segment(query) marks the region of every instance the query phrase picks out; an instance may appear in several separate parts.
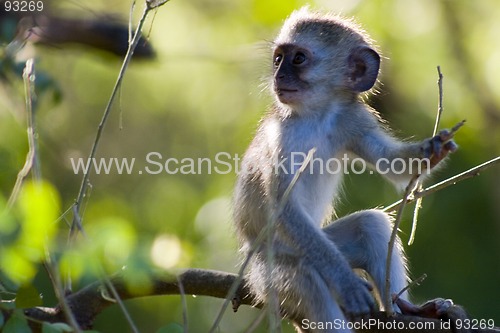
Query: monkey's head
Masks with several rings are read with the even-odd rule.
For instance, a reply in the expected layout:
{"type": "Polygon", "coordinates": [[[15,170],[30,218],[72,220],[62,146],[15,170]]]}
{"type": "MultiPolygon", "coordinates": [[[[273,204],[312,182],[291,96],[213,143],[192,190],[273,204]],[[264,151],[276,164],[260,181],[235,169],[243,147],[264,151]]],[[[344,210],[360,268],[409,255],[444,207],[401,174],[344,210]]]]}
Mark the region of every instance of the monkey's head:
{"type": "Polygon", "coordinates": [[[328,106],[331,102],[340,102],[344,99],[356,98],[358,94],[372,88],[376,81],[379,72],[380,62],[380,55],[375,51],[370,39],[365,32],[352,22],[334,15],[310,12],[306,7],[292,13],[286,21],[274,43],[273,64],[273,82],[272,87],[279,101],[295,110],[328,106]]]}

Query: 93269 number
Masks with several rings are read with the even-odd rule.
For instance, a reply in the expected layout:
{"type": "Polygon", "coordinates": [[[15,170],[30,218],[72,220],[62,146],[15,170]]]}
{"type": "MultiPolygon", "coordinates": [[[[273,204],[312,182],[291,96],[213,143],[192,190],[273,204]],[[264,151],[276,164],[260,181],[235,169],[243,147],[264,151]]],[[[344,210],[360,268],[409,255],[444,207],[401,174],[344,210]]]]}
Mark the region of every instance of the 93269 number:
{"type": "Polygon", "coordinates": [[[462,330],[462,329],[466,330],[493,329],[494,327],[494,320],[492,319],[456,319],[455,321],[455,325],[458,330],[462,330]]]}
{"type": "Polygon", "coordinates": [[[44,5],[43,1],[12,1],[6,0],[4,3],[4,10],[7,12],[39,12],[43,11],[44,5]]]}

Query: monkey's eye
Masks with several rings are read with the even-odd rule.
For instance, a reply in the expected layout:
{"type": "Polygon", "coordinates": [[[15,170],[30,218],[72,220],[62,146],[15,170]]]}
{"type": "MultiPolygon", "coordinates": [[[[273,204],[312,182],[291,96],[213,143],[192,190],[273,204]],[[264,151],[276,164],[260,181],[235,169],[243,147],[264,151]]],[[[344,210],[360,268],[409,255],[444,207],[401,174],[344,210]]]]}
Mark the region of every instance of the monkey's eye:
{"type": "Polygon", "coordinates": [[[299,65],[305,62],[306,60],[306,56],[305,54],[301,52],[297,52],[294,57],[293,60],[293,64],[295,65],[299,65]]]}
{"type": "Polygon", "coordinates": [[[277,67],[280,65],[283,58],[283,55],[279,54],[275,56],[274,61],[274,66],[277,67]]]}

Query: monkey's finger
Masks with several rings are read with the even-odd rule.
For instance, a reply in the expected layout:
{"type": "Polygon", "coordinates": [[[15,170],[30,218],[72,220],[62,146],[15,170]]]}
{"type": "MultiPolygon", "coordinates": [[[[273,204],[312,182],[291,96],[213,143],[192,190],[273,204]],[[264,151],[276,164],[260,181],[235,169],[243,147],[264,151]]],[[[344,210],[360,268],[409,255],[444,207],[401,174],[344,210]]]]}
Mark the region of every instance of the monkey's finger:
{"type": "Polygon", "coordinates": [[[425,303],[419,307],[420,309],[418,315],[422,317],[431,318],[438,318],[446,313],[447,310],[453,305],[453,301],[450,299],[436,298],[425,303]]]}
{"type": "Polygon", "coordinates": [[[450,152],[454,152],[458,149],[458,145],[453,141],[449,141],[445,143],[444,148],[446,150],[450,152]]]}
{"type": "Polygon", "coordinates": [[[453,138],[453,135],[449,130],[445,129],[443,130],[442,130],[438,133],[437,137],[439,137],[442,142],[445,142],[453,138]]]}
{"type": "Polygon", "coordinates": [[[449,299],[439,299],[435,301],[435,305],[436,315],[440,316],[445,315],[448,310],[448,309],[454,305],[453,300],[449,299]]]}
{"type": "Polygon", "coordinates": [[[395,299],[395,303],[399,308],[400,309],[402,314],[411,315],[415,315],[419,313],[420,309],[420,307],[406,300],[399,298],[395,299]]]}
{"type": "Polygon", "coordinates": [[[432,151],[432,155],[434,155],[437,159],[441,159],[441,155],[443,143],[444,142],[440,135],[438,135],[431,139],[432,151]]]}

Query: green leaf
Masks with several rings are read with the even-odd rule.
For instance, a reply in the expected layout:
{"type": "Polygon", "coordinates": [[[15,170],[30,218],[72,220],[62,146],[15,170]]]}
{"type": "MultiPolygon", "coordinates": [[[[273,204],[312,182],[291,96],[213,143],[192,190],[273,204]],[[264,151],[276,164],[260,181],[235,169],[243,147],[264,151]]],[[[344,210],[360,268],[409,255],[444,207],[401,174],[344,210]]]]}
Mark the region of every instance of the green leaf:
{"type": "Polygon", "coordinates": [[[57,231],[57,224],[53,222],[59,217],[60,207],[60,200],[59,195],[55,187],[46,181],[38,183],[32,182],[26,182],[21,192],[19,199],[19,205],[23,220],[23,232],[19,240],[20,245],[30,249],[28,253],[31,260],[44,258],[46,247],[55,235],[57,231]]]}
{"type": "Polygon", "coordinates": [[[167,325],[163,327],[162,327],[155,332],[157,333],[183,333],[184,331],[184,329],[180,324],[176,323],[171,323],[167,325]]]}
{"type": "Polygon", "coordinates": [[[2,312],[0,312],[0,328],[3,327],[4,321],[4,317],[2,312]]]}
{"type": "Polygon", "coordinates": [[[56,323],[52,323],[44,322],[42,326],[42,333],[59,333],[72,332],[73,330],[70,326],[65,323],[60,323],[62,322],[56,323]]]}
{"type": "Polygon", "coordinates": [[[60,202],[58,193],[54,186],[47,182],[26,182],[22,189],[15,207],[20,224],[20,228],[14,242],[0,251],[0,270],[13,282],[27,285],[31,282],[38,270],[37,264],[45,258],[47,248],[50,248],[57,233],[58,226],[55,222],[59,216],[60,208],[60,202]]]}
{"type": "Polygon", "coordinates": [[[24,315],[20,311],[16,311],[8,320],[3,328],[2,333],[32,333],[31,329],[30,328],[24,315]]]}
{"type": "Polygon", "coordinates": [[[27,308],[34,307],[42,305],[42,298],[40,294],[36,288],[32,285],[23,285],[18,289],[16,296],[16,308],[27,308]]]}

